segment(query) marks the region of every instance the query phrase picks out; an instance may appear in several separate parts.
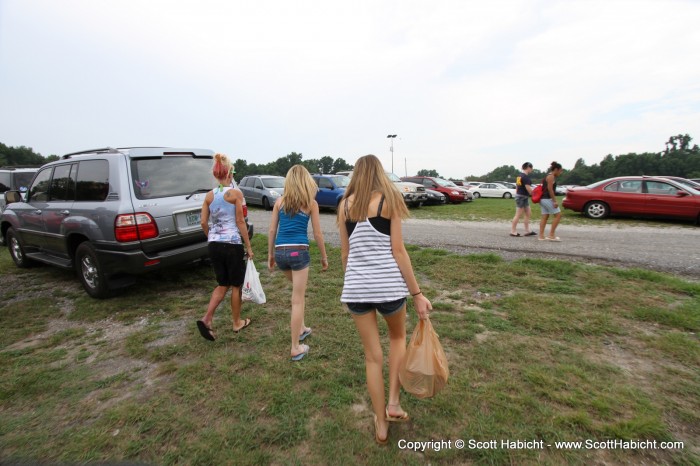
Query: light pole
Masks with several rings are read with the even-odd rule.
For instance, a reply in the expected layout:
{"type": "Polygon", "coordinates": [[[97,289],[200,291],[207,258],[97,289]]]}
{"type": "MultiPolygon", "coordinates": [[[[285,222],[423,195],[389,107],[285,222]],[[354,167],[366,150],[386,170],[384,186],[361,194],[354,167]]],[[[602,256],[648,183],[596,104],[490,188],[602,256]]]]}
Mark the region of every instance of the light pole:
{"type": "Polygon", "coordinates": [[[397,136],[396,134],[391,135],[391,134],[386,136],[391,140],[391,145],[390,149],[391,153],[391,161],[392,173],[394,173],[394,169],[393,164],[394,157],[393,142],[397,136]]]}

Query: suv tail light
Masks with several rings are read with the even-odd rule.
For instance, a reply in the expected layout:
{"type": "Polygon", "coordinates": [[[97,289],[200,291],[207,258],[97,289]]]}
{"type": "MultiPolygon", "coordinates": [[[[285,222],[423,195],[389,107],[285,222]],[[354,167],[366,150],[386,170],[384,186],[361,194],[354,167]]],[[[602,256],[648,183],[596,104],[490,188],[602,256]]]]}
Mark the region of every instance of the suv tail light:
{"type": "Polygon", "coordinates": [[[243,204],[242,206],[244,217],[247,217],[248,215],[248,209],[246,204],[243,204]]]}
{"type": "Polygon", "coordinates": [[[133,214],[125,214],[117,216],[115,223],[115,237],[118,242],[128,242],[153,238],[158,237],[158,228],[152,216],[147,213],[137,213],[133,214]]]}

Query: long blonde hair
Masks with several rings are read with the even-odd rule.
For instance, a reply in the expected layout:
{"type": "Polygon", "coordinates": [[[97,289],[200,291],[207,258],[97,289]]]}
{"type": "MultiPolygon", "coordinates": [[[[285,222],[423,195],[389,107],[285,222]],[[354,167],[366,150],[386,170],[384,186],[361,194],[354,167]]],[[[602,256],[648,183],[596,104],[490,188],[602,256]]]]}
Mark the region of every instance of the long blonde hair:
{"type": "Polygon", "coordinates": [[[358,159],[354,167],[351,180],[345,192],[343,199],[354,196],[352,204],[349,208],[347,220],[358,222],[366,219],[369,205],[373,192],[380,192],[386,197],[383,206],[383,212],[391,218],[397,211],[401,218],[405,218],[409,216],[408,210],[401,194],[394,184],[387,176],[379,160],[375,155],[369,154],[358,159]]]}
{"type": "Polygon", "coordinates": [[[297,164],[290,168],[286,175],[284,186],[284,191],[282,197],[282,209],[289,215],[294,215],[301,210],[309,210],[312,204],[315,199],[318,188],[315,182],[306,168],[302,165],[297,164]]]}

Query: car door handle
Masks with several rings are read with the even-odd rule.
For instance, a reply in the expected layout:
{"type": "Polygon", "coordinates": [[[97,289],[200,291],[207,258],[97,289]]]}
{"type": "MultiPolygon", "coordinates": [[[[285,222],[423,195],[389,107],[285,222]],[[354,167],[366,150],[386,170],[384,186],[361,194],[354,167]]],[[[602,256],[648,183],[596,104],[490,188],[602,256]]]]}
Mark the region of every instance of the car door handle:
{"type": "Polygon", "coordinates": [[[63,210],[58,213],[61,215],[67,216],[71,213],[67,210],[63,210]]]}

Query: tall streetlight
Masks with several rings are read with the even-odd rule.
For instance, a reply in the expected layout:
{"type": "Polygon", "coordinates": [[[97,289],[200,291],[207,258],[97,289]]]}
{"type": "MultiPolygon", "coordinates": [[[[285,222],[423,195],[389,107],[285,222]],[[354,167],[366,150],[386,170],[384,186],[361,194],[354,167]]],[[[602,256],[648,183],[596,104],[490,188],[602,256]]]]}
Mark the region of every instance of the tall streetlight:
{"type": "Polygon", "coordinates": [[[393,161],[394,159],[393,154],[394,156],[393,143],[394,139],[398,136],[396,134],[392,135],[391,134],[386,136],[391,140],[391,145],[390,149],[391,153],[391,161],[392,173],[394,173],[393,161]]]}

